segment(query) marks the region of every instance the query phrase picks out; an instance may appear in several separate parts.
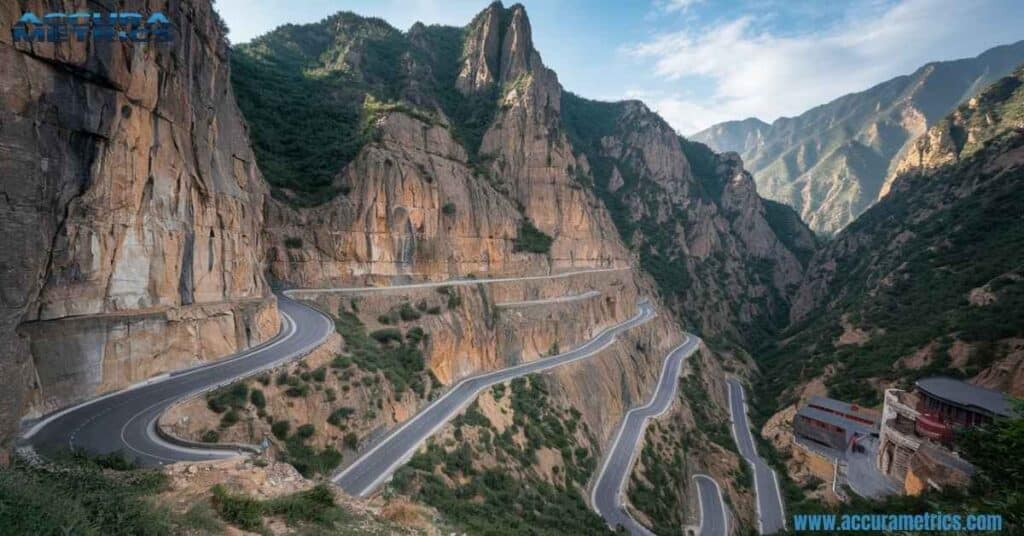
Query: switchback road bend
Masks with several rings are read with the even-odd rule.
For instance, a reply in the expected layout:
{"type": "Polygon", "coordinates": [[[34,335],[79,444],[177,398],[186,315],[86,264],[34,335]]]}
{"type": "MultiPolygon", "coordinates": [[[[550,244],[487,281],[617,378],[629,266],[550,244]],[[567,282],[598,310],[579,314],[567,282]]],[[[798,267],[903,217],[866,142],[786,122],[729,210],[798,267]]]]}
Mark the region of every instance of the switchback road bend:
{"type": "Polygon", "coordinates": [[[46,417],[27,431],[23,440],[42,454],[55,454],[63,450],[80,449],[96,454],[121,452],[141,465],[150,466],[183,461],[206,460],[234,456],[230,451],[187,448],[166,442],[155,434],[155,423],[160,414],[176,401],[303,356],[320,344],[334,329],[333,321],[318,311],[281,296],[278,303],[282,321],[280,333],[268,342],[213,363],[161,376],[147,382],[69,408],[46,417]]]}

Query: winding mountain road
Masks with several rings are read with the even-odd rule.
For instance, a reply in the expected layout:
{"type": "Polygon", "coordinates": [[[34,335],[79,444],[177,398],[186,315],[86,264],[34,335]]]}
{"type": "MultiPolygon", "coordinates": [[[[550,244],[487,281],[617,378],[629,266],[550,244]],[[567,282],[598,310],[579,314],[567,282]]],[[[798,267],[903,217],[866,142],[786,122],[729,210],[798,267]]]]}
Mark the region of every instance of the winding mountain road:
{"type": "Polygon", "coordinates": [[[57,412],[39,421],[26,432],[22,440],[40,454],[52,455],[66,449],[81,449],[97,455],[121,451],[144,467],[183,461],[207,460],[235,456],[231,451],[189,448],[166,442],[156,434],[155,421],[168,407],[180,399],[226,384],[305,355],[325,340],[334,329],[333,322],[320,312],[286,298],[279,298],[278,305],[282,323],[280,332],[269,341],[216,362],[160,376],[136,385],[57,412]]]}
{"type": "MultiPolygon", "coordinates": [[[[190,447],[167,442],[156,433],[156,421],[162,413],[176,402],[304,356],[324,341],[335,330],[332,320],[324,314],[289,298],[325,292],[355,293],[563,278],[587,273],[620,271],[625,269],[609,268],[514,278],[470,279],[368,288],[363,287],[287,290],[277,303],[281,318],[281,331],[269,341],[216,362],[166,374],[48,415],[28,428],[19,445],[49,456],[67,449],[80,449],[95,454],[122,452],[144,467],[184,461],[199,461],[236,456],[231,450],[190,447]]],[[[353,496],[367,496],[413,455],[418,446],[476,398],[484,388],[518,377],[540,372],[588,358],[611,345],[620,333],[645,323],[657,315],[649,301],[642,300],[634,317],[606,329],[579,347],[558,355],[463,379],[440,398],[395,429],[332,479],[353,496]]],[[[623,486],[648,420],[667,411],[673,402],[683,361],[697,348],[701,340],[691,335],[666,357],[656,391],[646,405],[628,411],[591,494],[592,505],[612,526],[623,525],[633,534],[651,534],[628,515],[620,504],[623,486]]],[[[711,511],[725,512],[719,492],[713,495],[698,481],[702,504],[702,527],[727,527],[725,518],[715,518],[711,511]]],[[[504,306],[521,306],[589,299],[599,294],[596,290],[577,295],[509,303],[504,306]]]]}
{"type": "Polygon", "coordinates": [[[773,534],[785,529],[785,514],[776,474],[758,454],[751,434],[743,388],[738,380],[731,378],[727,380],[728,386],[729,404],[732,432],[741,456],[750,464],[753,471],[759,530],[760,534],[773,534]]]}
{"type": "Polygon", "coordinates": [[[698,337],[687,334],[684,342],[670,352],[665,360],[657,386],[648,403],[629,410],[621,423],[611,447],[606,454],[591,493],[591,506],[613,529],[621,525],[633,536],[654,534],[634,519],[623,506],[622,500],[629,474],[637,454],[638,447],[649,420],[665,413],[675,400],[679,376],[684,360],[698,348],[701,341],[698,337]]]}
{"type": "Polygon", "coordinates": [[[305,355],[325,340],[334,329],[333,321],[325,315],[289,298],[327,292],[377,292],[409,289],[565,278],[590,273],[622,271],[629,268],[603,268],[544,275],[487,279],[466,279],[392,286],[288,290],[278,301],[281,323],[281,331],[269,341],[212,363],[164,374],[134,385],[55,412],[42,418],[27,429],[18,444],[20,450],[28,449],[44,455],[53,455],[68,449],[82,450],[95,454],[122,452],[144,467],[177,462],[215,459],[235,456],[234,452],[220,448],[197,448],[169,443],[156,433],[156,421],[165,410],[177,401],[232,382],[305,355]]]}
{"type": "Polygon", "coordinates": [[[698,531],[699,536],[726,536],[728,532],[728,516],[719,485],[709,475],[698,474],[693,477],[697,485],[698,497],[701,513],[701,519],[698,531]]]}
{"type": "Polygon", "coordinates": [[[449,391],[392,431],[331,480],[351,495],[365,497],[390,477],[397,468],[408,461],[422,442],[426,440],[475,399],[483,389],[514,378],[544,371],[591,357],[612,344],[619,334],[647,322],[656,315],[654,308],[645,300],[639,303],[639,311],[634,317],[617,325],[607,328],[579,347],[558,355],[463,379],[452,387],[449,391]]]}

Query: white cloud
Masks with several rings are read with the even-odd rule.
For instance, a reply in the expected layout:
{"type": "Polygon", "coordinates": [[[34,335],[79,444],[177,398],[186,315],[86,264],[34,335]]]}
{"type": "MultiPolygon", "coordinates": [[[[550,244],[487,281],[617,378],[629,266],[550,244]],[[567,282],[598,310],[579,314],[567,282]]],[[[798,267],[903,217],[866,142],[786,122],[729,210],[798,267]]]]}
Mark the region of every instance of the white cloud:
{"type": "Polygon", "coordinates": [[[711,86],[710,94],[699,97],[669,91],[648,101],[680,131],[689,134],[722,119],[742,119],[753,115],[768,120],[785,115],[794,115],[849,92],[859,91],[898,75],[909,73],[928,61],[973,56],[987,48],[1021,39],[1019,28],[1024,27],[1024,10],[1021,3],[999,0],[958,1],[954,0],[901,0],[888,6],[867,5],[858,13],[829,28],[792,35],[774,33],[760,29],[755,18],[747,15],[696,31],[685,30],[661,34],[625,49],[635,57],[652,61],[655,75],[675,87],[686,87],[687,82],[700,81],[711,86]]]}
{"type": "Polygon", "coordinates": [[[656,7],[668,12],[687,11],[688,9],[696,4],[700,3],[704,0],[656,0],[655,3],[656,7]]]}

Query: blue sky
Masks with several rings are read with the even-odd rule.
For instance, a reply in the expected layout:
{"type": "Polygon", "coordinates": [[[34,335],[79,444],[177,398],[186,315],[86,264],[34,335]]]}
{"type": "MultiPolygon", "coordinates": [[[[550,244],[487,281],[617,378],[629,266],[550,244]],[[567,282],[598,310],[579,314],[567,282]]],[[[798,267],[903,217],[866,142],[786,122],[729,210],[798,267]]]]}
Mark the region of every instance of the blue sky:
{"type": "MultiPolygon", "coordinates": [[[[639,98],[658,111],[680,132],[687,135],[717,122],[754,116],[770,122],[780,116],[791,116],[850,92],[862,90],[900,74],[907,74],[927,62],[973,56],[993,46],[1024,39],[1024,0],[522,0],[532,22],[535,44],[546,64],[557,72],[564,88],[587,97],[608,100],[639,98]]],[[[462,26],[490,2],[483,0],[217,0],[217,8],[230,26],[232,42],[244,42],[286,22],[313,22],[342,9],[384,19],[403,31],[417,21],[462,26]]]]}

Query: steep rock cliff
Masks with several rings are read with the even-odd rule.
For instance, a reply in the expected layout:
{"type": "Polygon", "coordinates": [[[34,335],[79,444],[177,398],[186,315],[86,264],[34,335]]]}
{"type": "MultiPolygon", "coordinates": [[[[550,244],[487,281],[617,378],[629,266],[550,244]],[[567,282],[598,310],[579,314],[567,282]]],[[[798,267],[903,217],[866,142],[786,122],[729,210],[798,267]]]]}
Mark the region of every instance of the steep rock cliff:
{"type": "MultiPolygon", "coordinates": [[[[271,271],[278,279],[309,287],[364,276],[408,275],[438,279],[472,273],[525,273],[573,267],[626,266],[630,257],[594,195],[573,182],[571,173],[578,165],[559,123],[560,86],[554,73],[546,68],[532,45],[528,20],[521,5],[506,9],[496,3],[479,15],[464,31],[464,49],[458,69],[447,63],[456,58],[435,58],[444,49],[420,49],[433,43],[428,37],[444,33],[440,28],[413,28],[408,35],[406,65],[410,71],[427,68],[435,77],[430,94],[411,86],[411,73],[392,91],[410,97],[407,102],[363,111],[365,124],[374,131],[350,163],[341,162],[334,184],[344,193],[323,204],[305,209],[280,200],[269,201],[267,211],[271,271]],[[487,126],[469,134],[470,124],[448,115],[447,99],[463,99],[489,107],[487,126]],[[516,239],[525,220],[554,239],[546,256],[517,252],[516,239]],[[440,78],[445,71],[454,79],[440,78]]],[[[348,68],[366,63],[351,57],[348,68]]]]}
{"type": "MultiPolygon", "coordinates": [[[[217,357],[262,341],[278,331],[277,308],[264,280],[261,264],[262,201],[266,188],[257,169],[229,86],[226,44],[209,3],[128,1],[121,10],[162,11],[177,23],[174,41],[167,45],[12,43],[10,32],[0,33],[0,98],[3,193],[0,215],[5,233],[1,273],[3,304],[0,373],[7,379],[0,401],[0,444],[8,442],[22,414],[38,414],[153,375],[217,357]]],[[[8,29],[23,11],[48,12],[47,2],[18,1],[0,7],[0,23],[8,29]]]]}
{"type": "Polygon", "coordinates": [[[736,153],[715,154],[705,146],[678,137],[666,122],[640,102],[602,103],[567,94],[563,98],[563,115],[581,163],[576,179],[601,196],[622,236],[639,256],[641,266],[654,276],[668,304],[705,336],[721,336],[752,343],[785,323],[790,295],[801,280],[804,264],[817,246],[814,236],[790,208],[759,198],[753,180],[736,153]]]}

